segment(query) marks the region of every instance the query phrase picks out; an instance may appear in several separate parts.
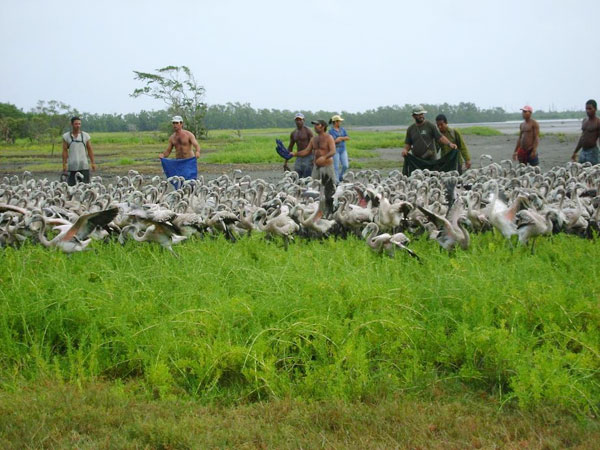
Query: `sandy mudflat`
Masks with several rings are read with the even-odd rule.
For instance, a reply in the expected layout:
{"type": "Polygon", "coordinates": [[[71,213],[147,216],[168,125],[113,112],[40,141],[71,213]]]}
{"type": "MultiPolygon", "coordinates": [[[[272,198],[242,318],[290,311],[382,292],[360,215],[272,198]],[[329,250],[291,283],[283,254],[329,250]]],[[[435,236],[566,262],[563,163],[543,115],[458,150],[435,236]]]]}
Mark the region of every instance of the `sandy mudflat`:
{"type": "MultiPolygon", "coordinates": [[[[517,140],[517,134],[512,135],[490,136],[464,136],[472,158],[472,163],[474,167],[479,167],[481,155],[487,154],[491,156],[495,162],[499,162],[504,159],[511,159],[517,140]]],[[[569,161],[572,153],[579,137],[578,135],[543,135],[540,140],[539,152],[540,168],[545,171],[557,165],[562,165],[569,161]]],[[[401,161],[401,148],[395,149],[379,149],[382,159],[401,161]]]]}

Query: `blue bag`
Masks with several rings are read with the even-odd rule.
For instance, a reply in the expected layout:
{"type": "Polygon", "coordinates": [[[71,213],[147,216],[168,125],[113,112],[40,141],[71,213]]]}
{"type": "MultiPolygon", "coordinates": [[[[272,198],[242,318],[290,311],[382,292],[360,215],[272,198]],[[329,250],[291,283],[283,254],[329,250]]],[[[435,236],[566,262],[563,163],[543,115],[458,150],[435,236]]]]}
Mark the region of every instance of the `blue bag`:
{"type": "Polygon", "coordinates": [[[277,142],[276,149],[277,153],[283,158],[287,160],[291,159],[293,156],[287,149],[284,145],[282,141],[280,139],[276,139],[276,144],[277,142]]]}
{"type": "Polygon", "coordinates": [[[197,157],[190,157],[192,158],[180,159],[175,159],[161,158],[161,163],[165,174],[167,178],[174,176],[181,176],[188,180],[197,178],[197,157]]]}

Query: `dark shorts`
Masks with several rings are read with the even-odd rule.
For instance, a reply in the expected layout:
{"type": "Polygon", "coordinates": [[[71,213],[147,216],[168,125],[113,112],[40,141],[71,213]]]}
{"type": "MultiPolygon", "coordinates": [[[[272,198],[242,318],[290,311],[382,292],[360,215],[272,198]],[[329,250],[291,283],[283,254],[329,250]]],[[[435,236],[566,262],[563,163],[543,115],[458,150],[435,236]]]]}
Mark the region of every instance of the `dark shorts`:
{"type": "Polygon", "coordinates": [[[80,182],[86,183],[90,183],[90,171],[88,170],[80,170],[76,171],[69,171],[67,182],[69,186],[73,186],[80,182]],[[75,177],[77,173],[80,173],[83,178],[84,179],[79,179],[75,177]]]}
{"type": "Polygon", "coordinates": [[[539,165],[539,158],[537,154],[536,155],[533,159],[530,155],[531,151],[528,151],[521,148],[518,148],[517,153],[518,160],[519,162],[524,164],[528,164],[532,166],[536,166],[539,165]]]}
{"type": "Polygon", "coordinates": [[[598,146],[587,149],[581,149],[581,152],[579,156],[578,162],[581,163],[589,162],[593,165],[598,164],[600,159],[599,156],[600,151],[598,146]]]}

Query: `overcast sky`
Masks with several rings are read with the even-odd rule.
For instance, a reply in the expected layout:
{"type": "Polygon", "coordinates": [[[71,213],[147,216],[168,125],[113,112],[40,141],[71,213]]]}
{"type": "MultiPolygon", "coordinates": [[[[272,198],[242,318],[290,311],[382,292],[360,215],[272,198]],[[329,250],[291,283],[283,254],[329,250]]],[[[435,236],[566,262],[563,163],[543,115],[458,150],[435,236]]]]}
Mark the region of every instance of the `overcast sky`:
{"type": "Polygon", "coordinates": [[[160,101],[128,96],[140,84],[133,79],[133,70],[149,71],[169,65],[188,65],[207,90],[207,103],[247,102],[256,108],[362,111],[382,105],[471,101],[482,107],[500,106],[512,112],[529,103],[536,109],[583,109],[587,98],[600,99],[600,47],[597,30],[600,24],[600,1],[533,0],[474,1],[320,0],[287,1],[279,0],[160,1],[150,0],[114,1],[0,0],[0,57],[0,102],[10,102],[27,111],[39,100],[60,100],[84,112],[124,113],[165,107],[160,101]]]}

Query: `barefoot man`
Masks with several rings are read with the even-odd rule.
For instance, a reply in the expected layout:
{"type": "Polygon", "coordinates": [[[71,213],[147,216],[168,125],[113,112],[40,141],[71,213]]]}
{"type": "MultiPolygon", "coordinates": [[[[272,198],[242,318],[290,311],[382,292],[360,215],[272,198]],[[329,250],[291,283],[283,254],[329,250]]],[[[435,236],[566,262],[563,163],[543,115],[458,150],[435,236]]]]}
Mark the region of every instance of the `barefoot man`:
{"type": "Polygon", "coordinates": [[[314,130],[317,135],[311,139],[306,148],[299,152],[294,152],[293,156],[305,156],[312,153],[314,154],[314,163],[311,176],[321,181],[321,190],[319,211],[314,220],[320,219],[323,215],[328,216],[333,213],[333,195],[335,192],[335,174],[333,164],[333,157],[336,152],[335,142],[332,136],[326,132],[327,128],[327,122],[321,119],[311,122],[314,126],[314,130]]]}
{"type": "Polygon", "coordinates": [[[186,179],[193,179],[197,177],[197,163],[196,159],[200,157],[200,147],[193,133],[183,129],[183,120],[181,116],[173,116],[172,123],[174,133],[169,137],[168,146],[165,152],[159,154],[165,173],[168,177],[176,175],[182,176],[186,179]],[[171,152],[175,146],[175,161],[170,161],[167,159],[171,152]]]}

